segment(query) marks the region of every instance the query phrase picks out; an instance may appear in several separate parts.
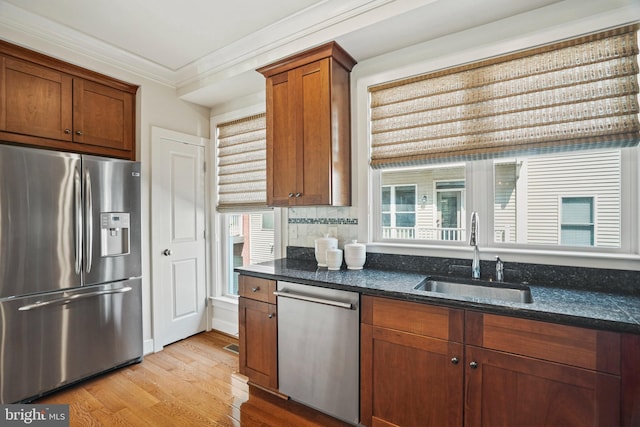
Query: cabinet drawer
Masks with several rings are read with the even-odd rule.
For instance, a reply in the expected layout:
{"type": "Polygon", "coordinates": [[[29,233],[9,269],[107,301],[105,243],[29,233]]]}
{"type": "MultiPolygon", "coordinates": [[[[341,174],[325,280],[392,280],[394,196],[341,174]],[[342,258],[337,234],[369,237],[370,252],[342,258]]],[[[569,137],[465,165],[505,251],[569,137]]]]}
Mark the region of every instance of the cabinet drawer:
{"type": "Polygon", "coordinates": [[[273,293],[276,289],[276,281],[242,275],[241,275],[239,277],[239,296],[248,298],[273,304],[276,304],[276,297],[273,293]]]}
{"type": "Polygon", "coordinates": [[[554,324],[545,322],[472,312],[467,312],[466,317],[467,333],[466,340],[467,344],[560,363],[587,369],[620,375],[620,335],[616,333],[563,325],[554,324]]]}
{"type": "Polygon", "coordinates": [[[460,310],[417,303],[377,297],[363,296],[362,301],[362,322],[384,328],[397,330],[414,334],[458,342],[463,342],[463,330],[464,312],[460,310]]]}

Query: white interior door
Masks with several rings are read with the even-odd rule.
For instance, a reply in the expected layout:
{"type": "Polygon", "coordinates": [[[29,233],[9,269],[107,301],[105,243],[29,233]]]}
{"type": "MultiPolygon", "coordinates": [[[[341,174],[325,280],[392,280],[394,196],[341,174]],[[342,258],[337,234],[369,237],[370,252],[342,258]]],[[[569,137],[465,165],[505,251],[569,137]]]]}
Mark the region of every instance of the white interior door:
{"type": "Polygon", "coordinates": [[[159,351],[163,346],[205,330],[206,326],[205,244],[204,179],[204,149],[205,139],[153,127],[152,136],[152,245],[154,324],[154,350],[159,351]]]}

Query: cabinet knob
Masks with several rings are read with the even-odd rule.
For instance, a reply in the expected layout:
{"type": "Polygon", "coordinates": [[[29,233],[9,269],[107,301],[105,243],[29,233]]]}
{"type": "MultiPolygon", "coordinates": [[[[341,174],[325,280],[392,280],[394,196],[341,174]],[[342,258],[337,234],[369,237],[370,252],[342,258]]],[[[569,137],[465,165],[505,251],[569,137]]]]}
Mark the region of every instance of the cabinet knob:
{"type": "Polygon", "coordinates": [[[294,197],[294,193],[289,193],[288,196],[290,198],[294,197]]]}
{"type": "Polygon", "coordinates": [[[78,130],[74,133],[77,133],[75,134],[79,136],[83,135],[82,131],[78,130]]]}
{"type": "Polygon", "coordinates": [[[295,197],[298,198],[302,196],[302,194],[298,192],[298,193],[295,194],[295,197]]]}
{"type": "Polygon", "coordinates": [[[275,314],[273,313],[269,313],[268,316],[269,319],[273,318],[275,314]]]}
{"type": "Polygon", "coordinates": [[[257,287],[253,287],[252,289],[252,293],[253,291],[254,293],[259,291],[260,289],[260,288],[258,285],[257,287]]]}
{"type": "Polygon", "coordinates": [[[473,369],[477,369],[478,367],[478,363],[474,361],[470,362],[469,366],[473,369]]]}
{"type": "Polygon", "coordinates": [[[172,251],[170,249],[166,249],[162,252],[164,256],[170,256],[172,255],[172,251]]]}
{"type": "Polygon", "coordinates": [[[71,129],[65,129],[64,132],[66,134],[70,134],[72,133],[71,129]]]}
{"type": "Polygon", "coordinates": [[[459,363],[459,359],[457,357],[453,357],[452,359],[451,357],[451,363],[455,365],[457,365],[459,363]]]}

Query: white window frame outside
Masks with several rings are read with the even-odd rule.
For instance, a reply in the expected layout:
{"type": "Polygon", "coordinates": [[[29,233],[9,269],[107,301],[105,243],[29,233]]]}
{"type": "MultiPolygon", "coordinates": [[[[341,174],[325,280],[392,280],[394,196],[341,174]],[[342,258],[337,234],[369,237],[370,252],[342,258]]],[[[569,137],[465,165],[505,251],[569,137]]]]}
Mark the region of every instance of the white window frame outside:
{"type": "MultiPolygon", "coordinates": [[[[562,243],[562,225],[592,225],[593,241],[592,247],[598,247],[598,219],[597,214],[598,210],[597,197],[593,195],[582,195],[573,194],[569,195],[558,195],[558,244],[564,247],[577,247],[562,243]],[[563,201],[566,199],[577,199],[575,198],[591,199],[591,204],[593,223],[591,224],[567,224],[563,223],[563,208],[564,206],[563,201]]],[[[579,246],[578,246],[580,248],[584,248],[579,246]]]]}
{"type": "MultiPolygon", "coordinates": [[[[388,213],[391,217],[391,224],[389,227],[392,234],[394,230],[400,228],[396,225],[397,213],[414,213],[414,227],[402,227],[408,231],[411,229],[410,234],[414,236],[416,235],[417,206],[417,184],[385,184],[380,187],[380,192],[384,187],[390,188],[390,203],[391,209],[388,213]],[[413,187],[415,203],[413,211],[397,211],[396,209],[395,196],[397,187],[413,187]]],[[[385,213],[380,208],[380,218],[385,213]]],[[[384,227],[382,227],[381,233],[384,235],[384,227]]],[[[410,237],[409,239],[413,240],[416,237],[410,237]]]]}

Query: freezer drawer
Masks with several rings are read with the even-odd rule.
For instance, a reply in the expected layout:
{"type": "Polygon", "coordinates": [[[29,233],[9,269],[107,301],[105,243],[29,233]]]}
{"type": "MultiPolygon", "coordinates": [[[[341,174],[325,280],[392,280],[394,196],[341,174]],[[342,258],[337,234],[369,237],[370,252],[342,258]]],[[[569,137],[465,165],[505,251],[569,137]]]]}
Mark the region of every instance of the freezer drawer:
{"type": "Polygon", "coordinates": [[[20,298],[0,300],[0,403],[11,403],[28,400],[52,390],[123,364],[140,360],[142,355],[141,278],[124,281],[20,298]]]}

